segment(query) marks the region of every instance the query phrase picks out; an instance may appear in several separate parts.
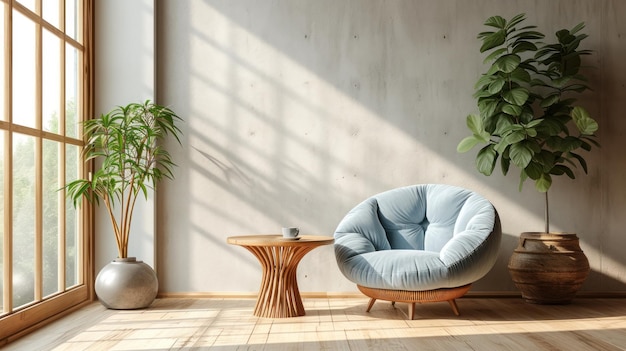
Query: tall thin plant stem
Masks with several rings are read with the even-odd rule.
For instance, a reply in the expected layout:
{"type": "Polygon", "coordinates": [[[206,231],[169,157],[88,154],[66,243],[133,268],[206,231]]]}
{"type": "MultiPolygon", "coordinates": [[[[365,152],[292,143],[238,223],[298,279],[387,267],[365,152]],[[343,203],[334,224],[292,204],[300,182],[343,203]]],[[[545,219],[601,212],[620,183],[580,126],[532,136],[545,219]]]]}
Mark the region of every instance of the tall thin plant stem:
{"type": "Polygon", "coordinates": [[[549,206],[548,195],[548,191],[546,191],[545,194],[545,231],[546,233],[550,233],[549,213],[549,206]]]}

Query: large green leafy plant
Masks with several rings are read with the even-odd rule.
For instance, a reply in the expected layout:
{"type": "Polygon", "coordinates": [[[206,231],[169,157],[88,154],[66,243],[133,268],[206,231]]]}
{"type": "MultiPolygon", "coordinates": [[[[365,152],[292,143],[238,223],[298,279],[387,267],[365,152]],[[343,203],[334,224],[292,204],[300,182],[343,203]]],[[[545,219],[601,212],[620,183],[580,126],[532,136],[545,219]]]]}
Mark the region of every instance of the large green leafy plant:
{"type": "Polygon", "coordinates": [[[589,50],[579,50],[579,44],[588,36],[579,32],[584,28],[583,22],[570,30],[563,29],[556,32],[556,43],[543,43],[544,35],[533,26],[522,26],[526,18],[523,13],[507,20],[499,16],[489,17],[484,24],[491,29],[477,35],[482,42],[479,52],[488,54],[484,61],[491,66],[476,82],[474,96],[477,100],[479,114],[472,114],[467,117],[467,125],[472,134],[461,141],[456,149],[460,152],[466,152],[479,144],[485,144],[476,155],[476,168],[484,175],[491,175],[499,159],[502,172],[506,175],[512,164],[520,170],[520,191],[525,180],[531,179],[538,191],[546,193],[546,232],[549,232],[548,200],[547,193],[552,183],[553,176],[566,175],[570,178],[576,178],[572,168],[580,165],[587,174],[587,164],[580,151],[590,151],[593,145],[598,146],[594,134],[599,126],[584,107],[577,106],[575,95],[588,90],[587,80],[580,72],[582,56],[592,54],[589,50]]]}
{"type": "Polygon", "coordinates": [[[128,254],[128,246],[131,224],[136,201],[141,193],[147,199],[148,189],[164,178],[173,179],[173,170],[174,164],[168,151],[163,148],[162,141],[169,134],[173,135],[180,145],[181,130],[176,126],[176,122],[182,120],[169,108],[147,101],[143,103],[134,103],[118,107],[98,118],[85,121],[83,127],[86,144],[83,149],[84,162],[98,161],[98,169],[87,179],[74,180],[66,185],[67,196],[72,199],[74,206],[78,206],[84,196],[91,203],[104,203],[113,226],[119,258],[126,258],[128,254]],[[120,211],[116,217],[116,210],[120,211]]]}

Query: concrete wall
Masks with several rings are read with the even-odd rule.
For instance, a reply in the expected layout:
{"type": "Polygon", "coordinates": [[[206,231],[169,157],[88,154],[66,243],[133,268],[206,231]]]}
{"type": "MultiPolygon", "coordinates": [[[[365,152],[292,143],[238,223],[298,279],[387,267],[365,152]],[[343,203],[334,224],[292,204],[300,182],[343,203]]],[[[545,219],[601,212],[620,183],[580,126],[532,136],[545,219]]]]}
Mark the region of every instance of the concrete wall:
{"type": "MultiPolygon", "coordinates": [[[[281,226],[299,226],[302,233],[330,235],[346,212],[366,197],[391,188],[418,183],[447,183],[479,191],[494,203],[502,219],[504,234],[500,258],[493,270],[474,286],[474,291],[515,291],[505,266],[521,231],[543,231],[544,198],[529,183],[518,193],[518,175],[482,177],[474,168],[474,154],[457,154],[456,145],[467,133],[465,116],[477,110],[472,96],[474,83],[485,68],[476,36],[486,18],[497,13],[509,18],[522,11],[547,34],[586,21],[589,38],[583,46],[596,52],[586,61],[594,92],[585,95],[584,104],[599,121],[602,149],[588,155],[589,175],[574,180],[558,179],[551,190],[552,230],[577,232],[593,270],[582,290],[608,292],[626,290],[626,239],[622,227],[626,205],[626,166],[624,158],[626,122],[621,105],[626,93],[626,24],[622,19],[626,6],[623,0],[510,0],[428,0],[384,1],[370,0],[270,1],[217,0],[161,1],[157,2],[157,81],[159,102],[169,105],[185,119],[183,147],[171,150],[179,166],[175,181],[161,184],[157,206],[158,271],[162,292],[256,292],[260,282],[260,268],[254,257],[243,248],[226,244],[227,236],[255,233],[279,233],[281,226]]],[[[316,249],[304,258],[298,273],[301,292],[348,292],[356,290],[338,271],[331,246],[316,249]]]]}
{"type": "MultiPolygon", "coordinates": [[[[155,36],[155,0],[107,0],[95,2],[95,51],[96,55],[95,74],[95,112],[98,116],[111,110],[116,106],[156,99],[155,36]]],[[[129,245],[129,256],[134,256],[155,268],[156,263],[155,216],[156,207],[154,195],[151,191],[148,201],[138,201],[136,206],[132,224],[132,233],[129,245]]],[[[95,267],[96,272],[112,260],[118,257],[114,234],[109,218],[103,205],[96,211],[95,236],[95,244],[96,248],[95,267]]]]}

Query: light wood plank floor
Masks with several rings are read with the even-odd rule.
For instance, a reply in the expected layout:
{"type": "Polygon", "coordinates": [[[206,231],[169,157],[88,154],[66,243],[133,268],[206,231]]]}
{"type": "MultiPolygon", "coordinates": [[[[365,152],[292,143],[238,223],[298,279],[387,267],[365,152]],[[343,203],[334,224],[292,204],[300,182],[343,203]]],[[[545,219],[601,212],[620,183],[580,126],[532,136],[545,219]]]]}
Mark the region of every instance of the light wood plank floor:
{"type": "Polygon", "coordinates": [[[367,298],[304,298],[307,316],[285,319],[267,319],[252,316],[255,301],[251,299],[197,299],[166,298],[157,300],[149,309],[132,311],[116,311],[104,309],[99,303],[94,303],[6,346],[1,350],[277,350],[522,350],[626,350],[626,299],[578,298],[571,305],[549,306],[527,304],[518,298],[463,298],[458,301],[461,317],[454,316],[447,302],[417,305],[415,320],[406,320],[407,306],[403,303],[393,308],[389,302],[378,301],[369,314],[365,312],[367,298]]]}

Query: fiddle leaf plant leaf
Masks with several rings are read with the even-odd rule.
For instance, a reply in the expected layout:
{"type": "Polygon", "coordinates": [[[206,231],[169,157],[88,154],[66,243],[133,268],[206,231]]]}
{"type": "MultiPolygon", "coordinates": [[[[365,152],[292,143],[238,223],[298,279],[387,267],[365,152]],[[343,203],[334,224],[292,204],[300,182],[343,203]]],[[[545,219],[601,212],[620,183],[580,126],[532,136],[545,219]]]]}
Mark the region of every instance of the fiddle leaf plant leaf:
{"type": "Polygon", "coordinates": [[[488,92],[492,95],[499,93],[502,89],[506,83],[505,79],[501,77],[498,77],[489,84],[487,88],[488,92]]]}
{"type": "Polygon", "coordinates": [[[529,163],[525,170],[526,173],[530,179],[537,180],[543,173],[543,169],[542,165],[534,161],[529,163]]]}
{"type": "Polygon", "coordinates": [[[527,143],[523,142],[518,142],[520,143],[515,143],[511,145],[510,152],[510,157],[513,164],[522,169],[526,168],[532,159],[534,154],[532,148],[527,143]]]}
{"type": "Polygon", "coordinates": [[[526,173],[524,169],[523,168],[520,172],[520,180],[519,184],[518,189],[520,192],[522,191],[524,182],[528,179],[528,175],[526,173]]]}
{"type": "Polygon", "coordinates": [[[505,24],[504,28],[508,30],[512,28],[525,20],[525,15],[526,14],[522,13],[515,16],[508,21],[508,23],[507,24],[505,19],[505,24]]]}
{"type": "Polygon", "coordinates": [[[589,113],[583,107],[577,106],[572,109],[571,115],[574,122],[580,133],[584,135],[593,135],[598,129],[598,124],[594,119],[590,117],[589,113]]]}
{"type": "Polygon", "coordinates": [[[543,173],[535,182],[535,188],[540,192],[544,193],[548,191],[551,186],[552,182],[552,177],[548,174],[543,173]]]}
{"type": "Polygon", "coordinates": [[[494,60],[501,55],[508,52],[508,48],[504,47],[496,50],[495,50],[484,59],[483,63],[487,63],[492,61],[494,60]]]}
{"type": "Polygon", "coordinates": [[[476,83],[474,87],[474,89],[478,90],[482,89],[486,86],[487,86],[494,80],[494,76],[488,75],[482,75],[481,77],[476,83]]]}
{"type": "Polygon", "coordinates": [[[461,153],[466,152],[470,150],[479,143],[487,143],[489,140],[490,134],[484,130],[482,119],[479,115],[472,114],[467,116],[466,122],[468,127],[473,133],[473,135],[467,137],[462,140],[457,146],[457,151],[461,153]]]}
{"type": "Polygon", "coordinates": [[[512,73],[516,69],[517,69],[521,62],[521,57],[516,54],[509,54],[500,57],[495,61],[493,65],[500,71],[507,73],[512,73]]]}
{"type": "Polygon", "coordinates": [[[569,155],[574,158],[578,160],[586,175],[588,172],[587,164],[583,157],[577,154],[570,152],[569,155]]]}
{"type": "Polygon", "coordinates": [[[490,16],[484,23],[484,25],[494,27],[498,29],[505,29],[506,24],[507,22],[503,17],[499,16],[490,16]]]}
{"type": "Polygon", "coordinates": [[[533,43],[529,41],[524,40],[520,40],[515,42],[512,53],[517,54],[524,52],[530,51],[533,52],[537,50],[537,46],[533,43]]]}
{"type": "Polygon", "coordinates": [[[482,53],[486,51],[490,50],[504,44],[506,40],[506,30],[499,30],[499,31],[491,33],[487,35],[482,38],[483,42],[482,47],[481,45],[480,52],[482,53]]]}
{"type": "Polygon", "coordinates": [[[481,116],[475,114],[471,114],[467,117],[466,121],[468,128],[472,131],[473,135],[477,140],[485,143],[489,141],[490,135],[489,133],[485,131],[483,122],[481,116]]]}
{"type": "Polygon", "coordinates": [[[522,107],[516,105],[508,104],[507,104],[502,107],[502,112],[512,116],[519,116],[522,112],[523,111],[522,107]]]}
{"type": "Polygon", "coordinates": [[[556,165],[550,172],[550,174],[555,175],[561,175],[565,174],[571,179],[575,179],[575,175],[572,170],[568,167],[564,165],[556,165]]]}
{"type": "Polygon", "coordinates": [[[490,144],[480,150],[476,158],[476,166],[479,172],[487,176],[491,175],[495,166],[497,158],[497,154],[494,148],[494,144],[490,144]]]}
{"type": "Polygon", "coordinates": [[[559,102],[560,98],[560,94],[556,93],[555,93],[548,96],[541,101],[540,105],[542,108],[546,108],[551,106],[559,102]]]}
{"type": "Polygon", "coordinates": [[[520,88],[515,88],[506,92],[502,96],[507,103],[519,106],[523,106],[529,98],[529,94],[527,88],[518,87],[520,88]]]}
{"type": "Polygon", "coordinates": [[[457,146],[457,152],[462,153],[464,153],[470,150],[476,145],[481,142],[474,135],[463,138],[461,141],[457,146]]]}

